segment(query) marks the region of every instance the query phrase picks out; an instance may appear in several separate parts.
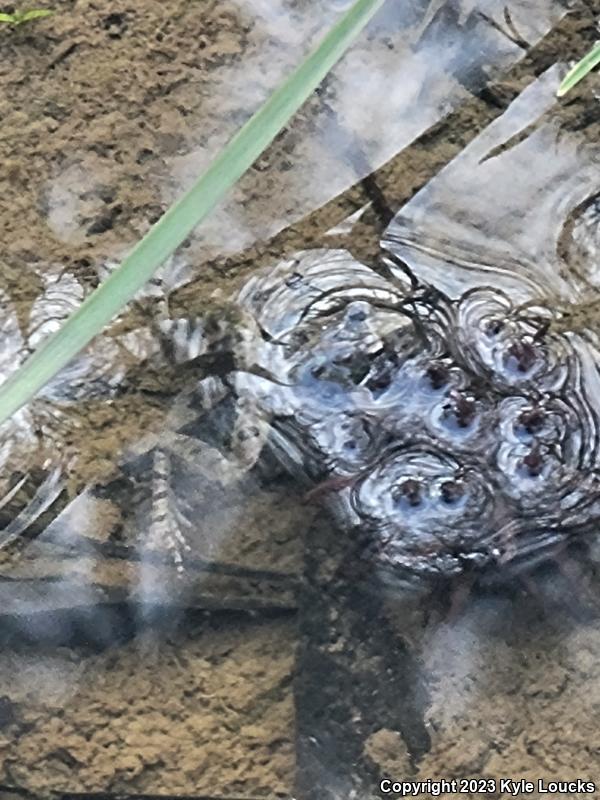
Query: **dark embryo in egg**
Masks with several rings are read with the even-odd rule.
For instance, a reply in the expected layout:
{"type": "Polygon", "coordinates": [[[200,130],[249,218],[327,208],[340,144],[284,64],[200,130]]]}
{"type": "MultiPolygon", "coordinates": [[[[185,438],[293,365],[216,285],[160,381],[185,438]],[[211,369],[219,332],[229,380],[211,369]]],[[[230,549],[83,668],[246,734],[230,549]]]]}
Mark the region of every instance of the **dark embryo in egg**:
{"type": "Polygon", "coordinates": [[[237,397],[249,398],[271,425],[270,444],[282,464],[293,474],[307,476],[333,509],[343,531],[367,540],[366,552],[376,569],[400,577],[448,578],[464,572],[505,576],[541,563],[570,542],[592,533],[600,515],[597,463],[597,412],[587,393],[597,379],[595,350],[581,336],[558,327],[552,310],[532,303],[517,305],[505,292],[484,285],[453,299],[401,270],[376,270],[356,262],[345,251],[312,251],[249,281],[236,300],[257,325],[238,358],[237,370],[230,383],[237,397]]]}

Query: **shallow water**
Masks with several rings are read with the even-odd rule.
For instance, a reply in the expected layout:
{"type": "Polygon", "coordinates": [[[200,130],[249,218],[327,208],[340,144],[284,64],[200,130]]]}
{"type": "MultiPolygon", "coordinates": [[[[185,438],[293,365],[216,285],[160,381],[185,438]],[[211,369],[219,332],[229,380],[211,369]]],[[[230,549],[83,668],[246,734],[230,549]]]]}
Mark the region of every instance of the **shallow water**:
{"type": "MultiPolygon", "coordinates": [[[[589,18],[548,3],[500,5],[443,3],[385,11],[237,193],[104,335],[2,431],[1,577],[0,785],[39,795],[91,792],[218,797],[375,798],[380,777],[594,778],[597,743],[597,422],[596,285],[597,201],[595,83],[562,105],[553,96],[564,66],[548,68],[548,52],[509,69],[549,28],[589,34],[589,18]],[[449,112],[446,120],[408,148],[415,138],[449,112]]],[[[2,269],[1,373],[6,374],[95,284],[156,212],[250,112],[340,6],[254,3],[169,14],[149,2],[148,18],[91,4],[37,32],[1,42],[27,80],[13,82],[8,96],[15,108],[41,85],[45,104],[20,112],[25,133],[14,151],[4,212],[13,226],[2,269]],[[98,97],[114,116],[82,128],[91,101],[85,82],[94,65],[103,78],[98,97]],[[138,87],[95,48],[120,45],[145,71],[138,87]],[[39,110],[52,105],[62,152],[39,136],[39,110]],[[76,43],[82,57],[55,62],[66,43],[76,43]],[[12,197],[31,210],[15,222],[12,197]],[[72,111],[60,120],[70,78],[72,111]]]]}

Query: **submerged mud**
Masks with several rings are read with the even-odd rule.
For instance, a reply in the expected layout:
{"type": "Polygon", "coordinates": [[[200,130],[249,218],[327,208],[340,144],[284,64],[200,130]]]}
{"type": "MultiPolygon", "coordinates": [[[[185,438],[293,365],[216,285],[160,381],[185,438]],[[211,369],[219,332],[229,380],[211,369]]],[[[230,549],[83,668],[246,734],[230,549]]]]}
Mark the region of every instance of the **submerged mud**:
{"type": "Polygon", "coordinates": [[[81,642],[68,648],[45,649],[20,646],[2,652],[0,689],[3,713],[0,746],[3,752],[3,784],[25,787],[36,796],[47,797],[52,793],[88,787],[122,795],[135,786],[136,793],[155,794],[158,786],[174,795],[193,793],[208,796],[238,796],[242,791],[260,796],[285,795],[294,761],[292,730],[294,711],[290,684],[293,665],[293,626],[284,621],[265,620],[258,630],[244,615],[213,621],[189,617],[184,630],[163,632],[161,643],[153,634],[105,652],[93,653],[81,642]]]}
{"type": "MultiPolygon", "coordinates": [[[[598,636],[597,463],[597,117],[592,89],[557,107],[553,95],[560,69],[533,80],[556,61],[592,45],[599,8],[577,9],[538,48],[535,41],[566,12],[562,3],[500,4],[414,3],[404,26],[391,31],[390,14],[373,31],[379,61],[360,88],[365,101],[396,94],[376,119],[397,128],[381,150],[353,92],[355,72],[370,65],[369,49],[357,50],[240,187],[236,203],[220,211],[213,226],[193,239],[105,335],[2,434],[2,526],[13,541],[0,552],[0,790],[41,797],[83,793],[336,800],[377,796],[380,778],[593,778],[597,775],[600,641],[598,636]],[[272,241],[265,238],[366,174],[457,105],[462,107],[371,177],[272,241]],[[457,573],[478,575],[480,584],[458,603],[443,583],[457,573]],[[382,230],[415,192],[385,233],[383,245],[409,268],[377,264],[382,230]],[[433,578],[434,594],[400,591],[410,576],[433,578]],[[490,85],[492,71],[525,54],[524,65],[490,85]],[[404,66],[397,82],[390,81],[398,53],[404,66]],[[178,318],[166,353],[160,346],[178,318]],[[309,161],[328,166],[310,176],[309,161]]],[[[7,372],[94,287],[195,171],[316,35],[326,5],[251,3],[166,4],[70,3],[42,26],[5,34],[5,178],[0,210],[9,237],[2,258],[1,371],[7,372]]]]}

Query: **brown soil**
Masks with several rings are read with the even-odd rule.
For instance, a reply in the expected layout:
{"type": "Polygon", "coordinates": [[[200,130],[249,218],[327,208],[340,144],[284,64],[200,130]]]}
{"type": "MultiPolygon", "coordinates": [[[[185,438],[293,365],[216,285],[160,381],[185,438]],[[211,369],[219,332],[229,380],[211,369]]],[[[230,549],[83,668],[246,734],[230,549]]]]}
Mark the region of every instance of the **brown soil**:
{"type": "Polygon", "coordinates": [[[64,648],[48,651],[22,649],[1,654],[2,734],[0,738],[4,784],[20,787],[42,797],[54,791],[88,791],[189,794],[223,796],[286,796],[294,764],[293,724],[294,712],[291,690],[295,626],[286,623],[225,620],[217,630],[205,623],[187,624],[185,633],[174,634],[159,643],[139,638],[133,643],[95,656],[64,648]]]}
{"type": "MultiPolygon", "coordinates": [[[[349,551],[324,520],[312,527],[313,510],[292,499],[295,489],[266,487],[258,482],[230,495],[207,483],[200,491],[220,496],[204,524],[230,534],[222,559],[241,568],[277,572],[283,580],[209,575],[201,559],[213,556],[201,534],[194,543],[196,560],[182,579],[168,560],[159,560],[142,576],[176,607],[154,610],[156,626],[132,617],[130,589],[142,581],[140,564],[112,546],[120,536],[128,544],[128,509],[101,496],[94,498],[95,528],[77,553],[66,543],[41,542],[1,560],[0,677],[0,790],[34,798],[79,793],[177,795],[213,798],[297,797],[301,800],[376,797],[378,778],[600,778],[598,597],[586,598],[586,620],[575,622],[578,609],[548,614],[519,589],[508,597],[474,597],[456,621],[421,605],[411,608],[361,594],[352,580],[335,583],[349,551]]],[[[1,119],[0,227],[4,233],[0,265],[0,288],[14,303],[23,329],[47,277],[73,273],[85,291],[129,248],[316,37],[325,22],[302,3],[290,3],[297,26],[281,48],[235,0],[191,2],[60,0],[55,17],[0,34],[1,119]],[[235,86],[248,58],[257,74],[250,99],[235,86]]],[[[181,249],[187,280],[170,297],[173,313],[192,313],[231,291],[251,270],[309,246],[344,246],[365,260],[374,257],[386,219],[499,114],[534,77],[557,60],[583,54],[596,37],[595,20],[600,9],[589,3],[561,22],[520,62],[478,96],[465,87],[460,106],[366,180],[333,199],[311,194],[314,176],[303,176],[303,159],[316,153],[308,135],[327,100],[315,95],[292,128],[275,143],[210,226],[181,249]],[[367,203],[372,204],[349,233],[327,231],[367,203]],[[250,210],[241,226],[232,212],[236,203],[250,210]],[[299,195],[285,194],[292,172],[299,195]]],[[[171,388],[175,376],[153,369],[150,345],[143,366],[134,355],[126,366],[127,391],[109,403],[90,401],[60,425],[60,442],[73,493],[94,478],[120,494],[115,455],[150,429],[158,429],[166,412],[161,393],[171,388]]],[[[111,328],[110,339],[146,330],[156,302],[146,294],[111,328]]],[[[43,460],[33,444],[27,458],[43,460]]],[[[576,96],[586,109],[596,102],[576,96]]]]}

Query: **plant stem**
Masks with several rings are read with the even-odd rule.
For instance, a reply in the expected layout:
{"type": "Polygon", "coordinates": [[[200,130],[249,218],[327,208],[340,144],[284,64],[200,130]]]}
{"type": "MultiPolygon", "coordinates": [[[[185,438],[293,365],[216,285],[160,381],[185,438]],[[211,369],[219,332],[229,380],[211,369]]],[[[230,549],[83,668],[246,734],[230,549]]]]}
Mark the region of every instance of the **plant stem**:
{"type": "Polygon", "coordinates": [[[567,74],[561,83],[557,91],[557,96],[562,97],[583,79],[596,65],[600,63],[600,43],[597,43],[567,74]]]}
{"type": "Polygon", "coordinates": [[[138,243],[117,269],[83,303],[66,321],[60,329],[49,337],[0,388],[0,423],[6,420],[30,399],[98,333],[117,315],[158,268],[214,208],[273,140],[319,84],[386,0],[355,0],[352,6],[329,31],[318,46],[267,100],[225,147],[196,182],[161,218],[138,243]]]}

